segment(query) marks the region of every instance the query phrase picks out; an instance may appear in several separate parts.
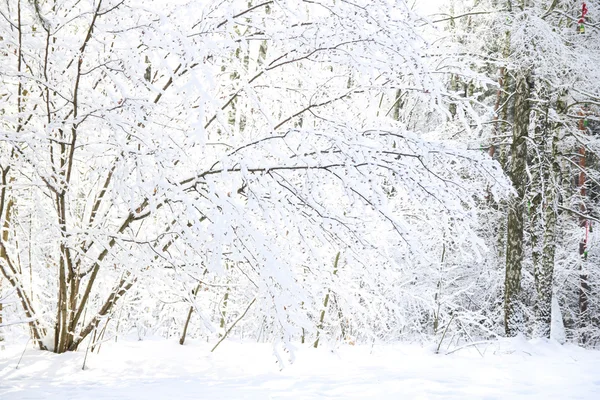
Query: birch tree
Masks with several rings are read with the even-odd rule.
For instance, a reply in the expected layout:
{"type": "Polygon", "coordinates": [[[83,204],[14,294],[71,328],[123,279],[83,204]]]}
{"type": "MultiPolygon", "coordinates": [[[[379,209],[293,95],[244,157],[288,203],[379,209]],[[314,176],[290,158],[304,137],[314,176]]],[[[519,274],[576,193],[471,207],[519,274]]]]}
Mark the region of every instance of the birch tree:
{"type": "MultiPolygon", "coordinates": [[[[484,36],[484,43],[499,43],[498,38],[506,38],[506,51],[502,51],[503,46],[480,45],[489,50],[482,59],[498,69],[500,94],[496,96],[494,121],[507,120],[512,124],[512,152],[507,168],[515,186],[518,201],[525,207],[517,211],[518,216],[526,209],[526,218],[522,221],[516,217],[514,207],[509,208],[508,213],[505,294],[505,320],[512,318],[511,310],[517,294],[520,293],[520,308],[525,311],[525,320],[517,318],[514,325],[507,324],[506,333],[510,335],[518,331],[546,337],[550,336],[552,296],[558,291],[553,283],[556,263],[571,271],[572,265],[586,264],[581,251],[581,260],[567,255],[580,252],[567,241],[562,247],[556,235],[575,219],[585,221],[587,217],[576,214],[588,214],[590,210],[570,205],[575,194],[564,177],[574,173],[573,168],[579,169],[577,175],[593,172],[579,162],[585,157],[572,158],[573,149],[579,147],[576,153],[588,154],[593,139],[581,137],[585,130],[577,129],[578,124],[584,120],[580,111],[583,104],[594,99],[597,90],[593,50],[597,29],[591,21],[590,14],[585,15],[580,1],[476,2],[463,8],[464,13],[459,18],[481,18],[491,26],[491,36],[484,36]],[[530,120],[527,136],[528,152],[515,152],[516,133],[528,128],[519,122],[524,105],[520,88],[524,87],[518,80],[514,86],[506,85],[509,81],[530,74],[530,91],[528,97],[530,120]],[[516,285],[521,272],[529,267],[534,280],[516,285]],[[520,178],[515,181],[515,171],[521,171],[520,178]],[[501,110],[514,109],[514,113],[506,113],[501,110]],[[568,212],[561,218],[560,209],[568,212]],[[529,325],[527,315],[534,316],[529,325]],[[505,95],[506,101],[499,101],[505,95]]],[[[596,10],[596,2],[586,2],[585,10],[596,10]]],[[[574,234],[584,238],[587,223],[580,222],[585,231],[574,234]]],[[[582,295],[590,290],[584,289],[577,291],[582,295]]],[[[561,306],[572,307],[572,303],[567,305],[562,301],[561,306]]],[[[561,297],[566,294],[560,286],[561,297]]]]}

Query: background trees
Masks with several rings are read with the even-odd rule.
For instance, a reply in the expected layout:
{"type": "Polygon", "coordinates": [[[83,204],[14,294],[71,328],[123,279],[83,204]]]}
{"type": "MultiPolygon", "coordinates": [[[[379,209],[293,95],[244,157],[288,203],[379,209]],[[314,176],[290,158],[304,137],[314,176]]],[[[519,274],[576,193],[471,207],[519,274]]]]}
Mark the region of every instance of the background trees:
{"type": "MultiPolygon", "coordinates": [[[[493,129],[489,132],[496,138],[513,136],[512,147],[519,132],[526,132],[528,151],[507,157],[507,144],[493,139],[490,153],[497,157],[507,171],[524,171],[513,183],[520,192],[516,200],[526,224],[511,225],[511,214],[515,210],[509,206],[507,261],[507,273],[514,270],[523,279],[521,285],[514,285],[507,279],[505,290],[505,299],[520,295],[519,310],[524,314],[506,327],[507,335],[519,332],[545,337],[551,336],[552,294],[559,299],[554,306],[557,312],[559,307],[568,317],[563,318],[570,336],[582,342],[586,340],[582,330],[590,289],[586,274],[593,269],[586,267],[589,251],[593,247],[590,230],[594,207],[587,195],[595,172],[588,162],[594,150],[595,132],[589,121],[595,119],[596,110],[593,106],[597,80],[595,40],[598,33],[593,21],[598,13],[583,12],[583,2],[569,1],[545,2],[477,2],[460,9],[462,25],[477,31],[476,14],[491,28],[481,41],[470,35],[470,43],[479,43],[487,74],[496,74],[501,89],[497,94],[489,93],[486,101],[495,108],[493,129]],[[514,247],[510,242],[511,235],[519,235],[518,246],[525,245],[524,259],[516,263],[510,253],[514,247]],[[530,93],[526,96],[520,95],[522,76],[528,76],[530,93]],[[519,123],[520,113],[528,103],[530,120],[519,123]],[[577,21],[585,14],[583,32],[577,21]],[[573,293],[579,293],[578,299],[574,299],[573,293]]],[[[597,10],[596,2],[586,2],[585,10],[597,10]]],[[[554,322],[563,324],[559,315],[554,322]]]]}

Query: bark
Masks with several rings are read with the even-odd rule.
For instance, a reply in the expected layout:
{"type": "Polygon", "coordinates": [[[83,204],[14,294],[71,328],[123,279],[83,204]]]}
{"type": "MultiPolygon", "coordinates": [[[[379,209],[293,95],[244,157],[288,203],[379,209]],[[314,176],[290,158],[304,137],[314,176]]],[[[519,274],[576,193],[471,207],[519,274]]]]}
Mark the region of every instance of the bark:
{"type": "Polygon", "coordinates": [[[402,99],[403,95],[401,89],[397,89],[395,95],[395,100],[392,107],[393,113],[392,118],[396,121],[400,121],[400,112],[403,107],[403,103],[402,99]]]}
{"type": "MultiPolygon", "coordinates": [[[[194,306],[192,305],[191,304],[188,314],[179,343],[182,345],[184,344],[186,338],[187,332],[188,327],[194,310],[194,306]]],[[[201,284],[199,283],[196,288],[193,292],[193,296],[195,299],[201,287],[201,284]]]]}
{"type": "Polygon", "coordinates": [[[231,331],[237,324],[237,323],[243,319],[251,307],[256,301],[255,297],[249,304],[242,315],[235,321],[234,322],[221,338],[211,350],[211,352],[213,352],[228,335],[231,331]]]}
{"type": "MultiPolygon", "coordinates": [[[[6,215],[4,221],[4,225],[2,235],[1,235],[3,243],[6,243],[8,239],[9,228],[10,224],[11,210],[14,203],[13,203],[12,199],[8,201],[6,208],[6,215]]],[[[3,320],[3,309],[2,298],[0,297],[0,326],[2,326],[3,320]]],[[[4,206],[5,196],[5,190],[3,190],[2,197],[2,204],[4,206]]],[[[0,295],[1,297],[2,291],[2,279],[0,276],[0,295]]],[[[0,342],[5,340],[0,330],[0,342]]],[[[6,175],[7,174],[3,173],[3,184],[6,180],[6,175]]],[[[0,252],[0,257],[5,258],[6,254],[0,252]]],[[[2,205],[2,210],[4,208],[2,205]]]]}
{"type": "MultiPolygon", "coordinates": [[[[313,345],[314,348],[318,348],[319,340],[320,339],[319,335],[323,328],[324,324],[324,319],[326,311],[328,307],[330,295],[331,290],[329,289],[324,299],[323,306],[320,316],[316,339],[313,345]]],[[[337,275],[338,265],[340,256],[340,252],[338,252],[335,258],[334,262],[334,266],[333,275],[337,275]]]]}
{"type": "Polygon", "coordinates": [[[534,271],[537,291],[537,302],[536,309],[537,331],[536,336],[541,337],[550,338],[551,330],[552,308],[553,282],[555,251],[556,241],[557,203],[557,196],[552,189],[546,198],[547,204],[545,212],[545,224],[544,239],[541,262],[538,270],[534,271]]]}
{"type": "Polygon", "coordinates": [[[523,256],[524,206],[527,181],[526,167],[527,157],[527,142],[530,113],[530,105],[529,101],[530,89],[527,76],[519,76],[516,89],[513,134],[513,139],[511,147],[511,164],[510,175],[516,194],[511,200],[509,205],[507,225],[507,241],[504,310],[504,318],[505,332],[507,336],[513,336],[522,331],[523,322],[520,307],[519,300],[521,289],[521,275],[523,256]]]}
{"type": "Polygon", "coordinates": [[[95,329],[96,329],[102,318],[109,314],[116,303],[121,297],[125,295],[135,282],[135,280],[129,280],[129,274],[126,274],[120,281],[118,285],[114,289],[97,314],[80,333],[77,338],[71,341],[70,346],[64,351],[75,351],[80,343],[95,329]]]}
{"type": "MultiPolygon", "coordinates": [[[[556,239],[556,231],[558,212],[558,189],[560,185],[560,170],[558,148],[559,136],[561,124],[554,128],[550,152],[550,158],[546,163],[544,174],[543,225],[543,242],[540,262],[534,266],[534,275],[537,295],[536,308],[536,329],[535,333],[537,337],[551,338],[553,282],[556,239]]],[[[559,113],[563,112],[562,102],[560,100],[557,109],[559,113]]]]}
{"type": "Polygon", "coordinates": [[[221,310],[220,315],[221,313],[220,324],[220,328],[226,330],[226,319],[227,307],[229,298],[230,288],[228,287],[225,294],[223,298],[221,310]]]}
{"type": "Polygon", "coordinates": [[[0,263],[0,270],[11,286],[15,289],[27,318],[30,319],[29,325],[32,333],[32,339],[38,343],[40,350],[46,350],[46,346],[43,344],[42,339],[45,335],[44,329],[40,326],[38,321],[35,319],[36,313],[32,306],[31,301],[17,276],[16,270],[7,252],[3,241],[0,241],[0,255],[4,262],[5,263],[0,263]]]}
{"type": "MultiPolygon", "coordinates": [[[[62,235],[58,252],[49,264],[56,270],[56,307],[53,324],[54,336],[53,351],[59,353],[75,349],[78,345],[112,309],[116,301],[131,287],[133,279],[121,282],[107,298],[95,318],[88,324],[80,320],[90,305],[91,290],[95,287],[102,262],[110,253],[117,242],[114,238],[109,241],[108,247],[100,248],[99,256],[81,257],[77,254],[94,254],[99,245],[90,240],[77,244],[81,252],[73,252],[72,235],[69,227],[85,221],[70,221],[77,218],[70,199],[75,196],[69,184],[77,179],[77,163],[76,150],[81,147],[78,138],[80,128],[81,100],[88,89],[88,83],[94,90],[99,81],[93,84],[88,82],[85,64],[86,50],[93,38],[97,20],[110,11],[115,10],[118,6],[102,11],[103,0],[95,2],[90,23],[86,30],[81,32],[81,44],[77,53],[62,72],[74,71],[72,83],[70,103],[73,107],[62,121],[67,121],[72,117],[73,122],[63,124],[48,141],[48,152],[52,176],[57,178],[48,180],[40,176],[52,194],[56,212],[55,219],[62,235]],[[81,272],[82,260],[93,260],[88,270],[81,272]]],[[[22,267],[18,252],[13,257],[9,252],[11,248],[8,233],[11,226],[10,211],[13,203],[18,211],[18,198],[10,195],[6,180],[11,165],[0,166],[2,185],[0,192],[0,226],[5,229],[0,237],[0,274],[6,278],[6,284],[14,288],[29,322],[32,337],[42,349],[46,349],[41,340],[46,335],[46,331],[37,320],[33,304],[34,294],[25,290],[21,273],[22,267]]],[[[15,26],[18,46],[15,51],[18,74],[33,74],[26,66],[23,48],[27,25],[21,21],[24,12],[23,21],[27,20],[27,12],[31,11],[22,0],[17,1],[17,20],[15,26]]],[[[37,0],[32,3],[37,17],[45,31],[46,44],[42,61],[44,81],[48,82],[53,63],[51,59],[56,39],[44,20],[37,0]]],[[[34,115],[35,105],[29,116],[25,118],[29,85],[26,80],[20,79],[17,86],[16,104],[17,116],[15,126],[16,132],[20,132],[34,115]]],[[[90,227],[94,223],[112,179],[116,164],[112,166],[100,191],[96,194],[89,220],[90,227]]],[[[51,85],[44,85],[41,94],[45,110],[45,126],[54,123],[52,115],[57,114],[52,97],[58,93],[50,89],[51,85]]],[[[145,217],[149,212],[142,214],[148,204],[147,200],[140,205],[140,210],[127,216],[117,233],[121,233],[136,221],[145,217]]],[[[25,153],[16,144],[10,158],[15,159],[25,153]]],[[[32,258],[30,249],[30,272],[32,258]]]]}
{"type": "MultiPolygon", "coordinates": [[[[580,217],[580,225],[584,230],[583,236],[580,242],[579,249],[579,254],[581,258],[580,263],[580,276],[579,299],[578,305],[579,307],[579,328],[585,328],[588,317],[588,311],[589,303],[588,294],[591,290],[585,265],[587,258],[587,231],[589,221],[583,217],[580,217]]],[[[586,176],[585,172],[586,164],[586,150],[583,145],[579,150],[579,165],[580,169],[579,178],[579,186],[581,198],[580,209],[580,215],[584,215],[588,213],[586,209],[585,200],[587,195],[586,184],[586,176]]],[[[587,130],[584,123],[584,116],[581,112],[582,118],[579,123],[579,128],[583,134],[587,130]]],[[[583,334],[580,338],[581,343],[586,343],[587,337],[583,334]]]]}

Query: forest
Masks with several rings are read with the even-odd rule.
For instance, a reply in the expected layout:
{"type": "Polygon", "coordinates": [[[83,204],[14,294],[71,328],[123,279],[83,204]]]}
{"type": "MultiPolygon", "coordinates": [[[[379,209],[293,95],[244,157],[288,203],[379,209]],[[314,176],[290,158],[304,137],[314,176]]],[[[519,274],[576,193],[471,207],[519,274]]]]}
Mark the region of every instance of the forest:
{"type": "Polygon", "coordinates": [[[540,340],[590,354],[600,342],[600,0],[1,0],[0,9],[0,347],[25,346],[41,357],[55,353],[101,356],[102,343],[144,340],[207,344],[205,353],[247,342],[269,345],[280,367],[306,349],[416,344],[430,347],[435,354],[501,343],[540,340]]]}

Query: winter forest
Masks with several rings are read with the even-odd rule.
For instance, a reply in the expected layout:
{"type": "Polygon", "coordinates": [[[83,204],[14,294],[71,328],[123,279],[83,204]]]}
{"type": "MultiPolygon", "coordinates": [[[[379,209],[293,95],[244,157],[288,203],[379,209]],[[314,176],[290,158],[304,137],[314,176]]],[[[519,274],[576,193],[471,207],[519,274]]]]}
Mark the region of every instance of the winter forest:
{"type": "MultiPolygon", "coordinates": [[[[16,369],[47,360],[79,370],[140,341],[153,343],[144,352],[163,346],[195,358],[266,348],[263,361],[278,370],[294,365],[295,356],[393,349],[406,345],[428,349],[427,357],[450,367],[467,353],[486,359],[485,349],[529,348],[529,352],[575,355],[600,368],[600,255],[600,0],[1,0],[0,9],[0,348],[0,398],[18,398],[16,369]]],[[[579,396],[557,398],[596,398],[588,386],[579,396]]]]}

